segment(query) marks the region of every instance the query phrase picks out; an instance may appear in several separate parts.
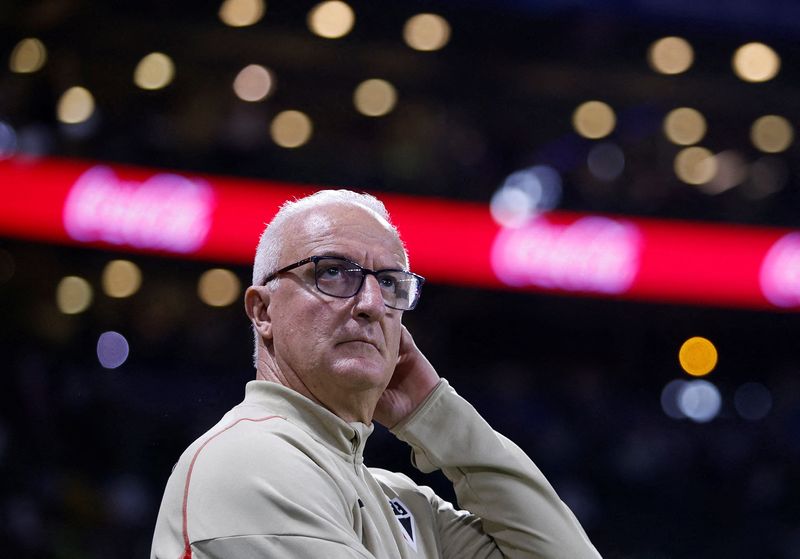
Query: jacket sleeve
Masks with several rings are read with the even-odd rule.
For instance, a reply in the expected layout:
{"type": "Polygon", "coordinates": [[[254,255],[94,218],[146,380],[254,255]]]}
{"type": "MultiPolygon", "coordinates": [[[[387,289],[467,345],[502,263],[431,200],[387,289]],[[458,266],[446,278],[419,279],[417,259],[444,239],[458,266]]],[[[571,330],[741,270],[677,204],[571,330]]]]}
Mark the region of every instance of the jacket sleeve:
{"type": "Polygon", "coordinates": [[[443,380],[411,416],[396,426],[391,432],[412,447],[412,461],[423,473],[440,469],[453,484],[459,505],[466,510],[458,511],[431,492],[428,496],[436,515],[441,545],[445,558],[478,557],[596,559],[600,557],[577,520],[530,458],[511,441],[494,431],[468,402],[462,398],[443,380]]]}

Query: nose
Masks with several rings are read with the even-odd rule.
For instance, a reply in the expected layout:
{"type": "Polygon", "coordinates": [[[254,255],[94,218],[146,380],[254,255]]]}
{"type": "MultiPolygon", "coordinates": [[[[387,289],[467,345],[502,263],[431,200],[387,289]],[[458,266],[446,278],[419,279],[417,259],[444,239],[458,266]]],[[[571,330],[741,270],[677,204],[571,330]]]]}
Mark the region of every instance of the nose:
{"type": "Polygon", "coordinates": [[[364,279],[364,283],[359,292],[354,296],[355,303],[353,307],[353,311],[356,316],[364,318],[371,321],[379,320],[386,312],[387,308],[384,303],[382,291],[378,283],[377,278],[371,275],[367,275],[364,279]]]}

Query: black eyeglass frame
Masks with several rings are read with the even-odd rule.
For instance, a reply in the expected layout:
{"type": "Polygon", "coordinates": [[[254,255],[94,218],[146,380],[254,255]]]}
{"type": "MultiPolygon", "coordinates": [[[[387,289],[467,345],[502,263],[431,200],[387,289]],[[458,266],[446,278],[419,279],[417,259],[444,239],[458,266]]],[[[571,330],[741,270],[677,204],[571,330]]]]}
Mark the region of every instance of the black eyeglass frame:
{"type": "Polygon", "coordinates": [[[316,287],[320,292],[333,297],[345,299],[351,298],[358,294],[363,287],[365,279],[367,275],[374,275],[378,280],[378,274],[386,272],[401,272],[413,276],[417,281],[416,297],[409,308],[400,308],[387,304],[384,298],[384,304],[390,308],[403,311],[409,310],[413,310],[416,306],[421,296],[422,287],[426,280],[424,277],[412,272],[405,270],[388,268],[390,269],[373,270],[365,268],[359,264],[343,257],[330,255],[316,255],[304,259],[284,267],[271,274],[263,280],[262,285],[265,285],[281,274],[309,263],[314,263],[315,267],[314,282],[316,287]],[[361,280],[358,287],[352,295],[346,296],[331,294],[319,287],[316,271],[317,262],[324,259],[333,259],[348,263],[361,271],[361,280]]]}

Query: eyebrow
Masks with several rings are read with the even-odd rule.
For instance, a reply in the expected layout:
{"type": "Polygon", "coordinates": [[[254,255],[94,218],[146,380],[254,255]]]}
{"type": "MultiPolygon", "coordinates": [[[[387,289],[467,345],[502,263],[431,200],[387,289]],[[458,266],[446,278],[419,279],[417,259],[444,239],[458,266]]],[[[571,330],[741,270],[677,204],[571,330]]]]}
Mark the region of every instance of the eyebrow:
{"type": "MultiPolygon", "coordinates": [[[[330,251],[325,251],[314,256],[328,257],[332,257],[341,258],[349,261],[363,268],[366,268],[355,259],[342,253],[330,251]]],[[[405,268],[402,263],[395,266],[377,268],[376,271],[387,270],[392,270],[409,271],[406,266],[405,268]]]]}
{"type": "Polygon", "coordinates": [[[315,256],[328,257],[334,257],[346,259],[355,262],[355,261],[352,257],[347,256],[342,253],[330,251],[326,251],[321,253],[315,255],[315,256]]]}

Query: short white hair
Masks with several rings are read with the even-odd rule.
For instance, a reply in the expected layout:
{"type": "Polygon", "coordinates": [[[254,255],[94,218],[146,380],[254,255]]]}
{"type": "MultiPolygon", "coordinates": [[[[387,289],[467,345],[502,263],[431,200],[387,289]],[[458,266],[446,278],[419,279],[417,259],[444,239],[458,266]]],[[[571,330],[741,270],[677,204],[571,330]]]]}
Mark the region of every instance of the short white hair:
{"type": "MultiPolygon", "coordinates": [[[[366,210],[387,223],[401,244],[406,266],[409,265],[408,254],[396,228],[391,222],[390,216],[383,203],[377,198],[371,195],[343,189],[337,190],[322,190],[305,197],[284,202],[270,222],[266,226],[261,236],[256,250],[253,267],[252,285],[257,286],[264,285],[266,279],[278,269],[280,263],[288,226],[300,214],[326,206],[341,205],[356,206],[366,210]]],[[[257,363],[259,336],[254,327],[255,345],[253,364],[257,363]]]]}

